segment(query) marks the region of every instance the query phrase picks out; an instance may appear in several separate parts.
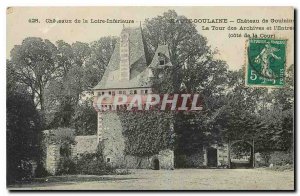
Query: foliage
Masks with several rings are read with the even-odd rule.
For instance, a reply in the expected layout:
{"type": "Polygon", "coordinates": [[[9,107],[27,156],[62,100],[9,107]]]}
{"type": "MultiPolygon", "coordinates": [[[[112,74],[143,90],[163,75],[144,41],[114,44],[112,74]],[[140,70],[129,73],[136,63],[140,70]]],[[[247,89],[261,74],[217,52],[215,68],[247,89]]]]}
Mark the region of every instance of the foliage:
{"type": "Polygon", "coordinates": [[[172,81],[174,86],[174,92],[178,92],[180,90],[181,84],[184,78],[182,70],[184,68],[192,65],[205,56],[209,53],[209,48],[207,45],[207,40],[197,32],[194,24],[190,23],[172,23],[171,20],[176,19],[186,19],[186,17],[179,15],[173,10],[169,10],[161,15],[150,19],[146,19],[145,23],[145,27],[143,31],[146,42],[148,45],[148,51],[153,54],[156,49],[159,45],[167,44],[169,48],[170,58],[172,63],[174,67],[174,76],[172,81]]]}
{"type": "Polygon", "coordinates": [[[76,131],[76,135],[95,135],[97,130],[97,113],[93,108],[91,101],[86,101],[76,106],[75,110],[74,115],[72,118],[72,123],[76,131]]]}
{"type": "Polygon", "coordinates": [[[50,80],[56,77],[55,72],[58,68],[56,61],[56,57],[57,51],[56,46],[48,40],[43,40],[40,38],[29,37],[29,38],[24,39],[21,45],[16,45],[11,51],[11,63],[12,69],[17,77],[19,83],[26,85],[33,98],[36,98],[36,105],[38,105],[43,112],[44,109],[44,91],[47,84],[50,80]]]}
{"type": "Polygon", "coordinates": [[[111,174],[115,173],[116,170],[110,165],[106,163],[104,158],[103,155],[103,146],[100,144],[96,153],[88,153],[82,154],[76,162],[76,171],[78,174],[95,175],[100,175],[111,174]]]}
{"type": "Polygon", "coordinates": [[[28,162],[30,160],[35,160],[39,162],[41,154],[39,146],[40,146],[41,131],[42,124],[42,120],[31,98],[31,95],[28,94],[26,90],[18,89],[7,89],[7,108],[6,119],[7,127],[6,132],[7,142],[6,140],[7,148],[7,166],[8,176],[7,182],[10,183],[23,178],[24,173],[19,169],[22,161],[28,162]]]}
{"type": "Polygon", "coordinates": [[[130,155],[141,156],[148,156],[156,154],[160,151],[165,149],[172,148],[172,140],[173,134],[171,125],[172,119],[172,114],[167,112],[160,112],[158,109],[149,111],[138,111],[134,112],[130,111],[119,111],[118,114],[120,117],[123,130],[123,134],[125,137],[125,153],[130,155]]]}
{"type": "Polygon", "coordinates": [[[62,162],[61,160],[61,166],[60,164],[59,170],[57,174],[58,175],[72,174],[76,174],[76,164],[72,158],[64,158],[62,162]]]}
{"type": "Polygon", "coordinates": [[[294,65],[291,65],[288,69],[286,78],[286,87],[276,89],[269,93],[269,96],[271,100],[269,105],[265,109],[261,111],[261,121],[265,126],[258,130],[257,137],[257,146],[260,151],[277,150],[292,150],[294,146],[293,145],[294,119],[294,65]]]}
{"type": "Polygon", "coordinates": [[[173,115],[174,123],[174,128],[176,135],[176,153],[190,153],[201,148],[203,144],[207,144],[220,136],[220,130],[219,126],[214,126],[214,112],[224,104],[225,89],[228,82],[227,73],[227,65],[224,61],[218,60],[214,57],[216,52],[211,49],[207,42],[206,38],[199,34],[193,23],[172,23],[171,21],[175,19],[186,19],[186,17],[179,15],[173,10],[169,10],[161,15],[145,21],[144,36],[148,44],[148,50],[153,53],[156,49],[158,45],[167,44],[169,48],[170,58],[173,66],[161,69],[157,69],[153,71],[154,77],[154,89],[159,93],[199,93],[203,101],[203,105],[205,112],[192,113],[185,113],[181,112],[173,115]],[[207,121],[211,121],[211,123],[203,123],[207,121]]]}
{"type": "Polygon", "coordinates": [[[116,38],[104,37],[91,43],[90,45],[82,42],[76,42],[70,45],[61,40],[57,42],[57,46],[59,53],[58,63],[61,68],[60,71],[60,77],[54,80],[51,80],[45,91],[47,113],[46,117],[48,128],[65,127],[74,127],[79,134],[87,135],[96,131],[96,124],[95,117],[96,115],[93,108],[89,106],[87,102],[81,103],[81,97],[91,93],[91,88],[95,86],[100,81],[111,56],[116,42],[116,38]],[[78,116],[84,114],[81,112],[87,112],[88,115],[78,116]],[[87,126],[80,126],[84,124],[87,126]]]}
{"type": "MultiPolygon", "coordinates": [[[[215,142],[220,143],[233,139],[255,140],[255,151],[264,152],[279,150],[286,150],[291,151],[293,146],[294,106],[294,65],[289,66],[286,77],[286,87],[270,90],[263,88],[253,88],[245,86],[243,70],[229,71],[226,62],[215,58],[217,51],[212,49],[208,44],[206,38],[199,34],[194,23],[173,23],[173,19],[186,19],[186,17],[178,14],[172,9],[160,15],[146,20],[144,24],[143,35],[147,44],[147,51],[151,54],[146,57],[150,60],[158,46],[167,44],[173,66],[153,70],[154,76],[153,80],[155,93],[199,93],[203,102],[203,111],[192,113],[181,112],[177,113],[157,111],[135,112],[118,111],[124,131],[126,145],[125,150],[128,155],[144,156],[156,154],[161,150],[168,148],[176,149],[178,154],[187,154],[215,142]]],[[[57,129],[64,134],[66,130],[60,127],[73,127],[77,134],[87,135],[96,133],[97,123],[97,115],[91,105],[90,100],[83,101],[82,97],[88,97],[96,84],[101,80],[117,41],[116,37],[103,37],[91,43],[76,42],[69,44],[60,39],[54,44],[49,41],[34,37],[29,37],[24,39],[21,45],[16,45],[11,52],[11,59],[7,61],[7,133],[8,155],[14,154],[16,156],[8,156],[8,170],[13,176],[16,167],[21,160],[35,157],[40,146],[39,141],[40,134],[42,129],[57,129]]],[[[91,173],[92,166],[99,166],[98,174],[107,169],[100,155],[85,155],[78,163],[84,163],[84,157],[88,160],[88,166],[82,166],[80,171],[91,173]]],[[[53,140],[60,141],[64,140],[66,145],[73,142],[72,136],[60,135],[53,140]]]]}
{"type": "Polygon", "coordinates": [[[73,129],[69,128],[61,128],[61,127],[59,128],[45,131],[44,137],[44,143],[48,145],[51,144],[60,144],[58,145],[67,144],[73,144],[75,141],[75,137],[74,133],[75,131],[73,129]]]}
{"type": "Polygon", "coordinates": [[[288,164],[284,165],[277,165],[273,167],[269,168],[267,168],[268,170],[277,171],[294,171],[294,165],[292,164],[288,164]]]}

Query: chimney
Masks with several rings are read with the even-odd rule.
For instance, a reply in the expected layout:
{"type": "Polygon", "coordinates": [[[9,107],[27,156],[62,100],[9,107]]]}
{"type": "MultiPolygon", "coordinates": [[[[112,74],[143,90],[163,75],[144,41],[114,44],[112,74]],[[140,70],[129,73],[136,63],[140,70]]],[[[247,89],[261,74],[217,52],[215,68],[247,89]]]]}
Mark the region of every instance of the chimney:
{"type": "Polygon", "coordinates": [[[129,80],[130,78],[130,70],[129,57],[130,59],[129,52],[129,32],[123,29],[121,34],[120,41],[120,80],[129,80]]]}

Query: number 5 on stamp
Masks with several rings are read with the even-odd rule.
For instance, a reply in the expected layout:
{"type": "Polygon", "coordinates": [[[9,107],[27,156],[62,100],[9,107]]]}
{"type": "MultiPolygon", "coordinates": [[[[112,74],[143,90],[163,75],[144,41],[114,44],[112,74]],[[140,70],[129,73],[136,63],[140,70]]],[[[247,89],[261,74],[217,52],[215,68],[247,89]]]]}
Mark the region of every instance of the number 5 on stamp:
{"type": "Polygon", "coordinates": [[[246,85],[251,86],[259,86],[280,87],[284,86],[285,69],[286,57],[286,48],[287,40],[263,39],[249,39],[247,49],[246,72],[246,85]]]}

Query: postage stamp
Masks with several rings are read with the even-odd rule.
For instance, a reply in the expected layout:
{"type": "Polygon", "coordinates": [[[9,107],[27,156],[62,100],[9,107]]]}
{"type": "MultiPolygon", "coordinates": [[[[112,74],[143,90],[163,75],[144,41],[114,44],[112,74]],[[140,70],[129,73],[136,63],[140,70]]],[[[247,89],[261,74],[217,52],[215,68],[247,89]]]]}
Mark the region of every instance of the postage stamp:
{"type": "Polygon", "coordinates": [[[250,39],[247,48],[247,54],[246,77],[246,85],[251,86],[263,86],[280,87],[284,86],[285,80],[284,81],[285,75],[286,53],[286,48],[287,40],[265,39],[250,39]]]}

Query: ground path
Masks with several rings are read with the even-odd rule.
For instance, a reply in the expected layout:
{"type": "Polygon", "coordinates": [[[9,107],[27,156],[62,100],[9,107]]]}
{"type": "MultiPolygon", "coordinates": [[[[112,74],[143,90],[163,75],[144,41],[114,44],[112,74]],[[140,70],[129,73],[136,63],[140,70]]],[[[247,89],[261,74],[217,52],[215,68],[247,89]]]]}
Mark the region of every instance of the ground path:
{"type": "Polygon", "coordinates": [[[89,176],[87,175],[72,176],[50,177],[47,182],[41,182],[21,185],[17,185],[9,188],[12,189],[49,190],[68,190],[73,189],[77,190],[81,189],[86,190],[154,190],[184,190],[188,189],[193,190],[218,190],[222,189],[237,190],[293,190],[294,186],[294,171],[273,171],[265,169],[177,169],[175,170],[131,170],[132,174],[124,175],[89,176]]]}

